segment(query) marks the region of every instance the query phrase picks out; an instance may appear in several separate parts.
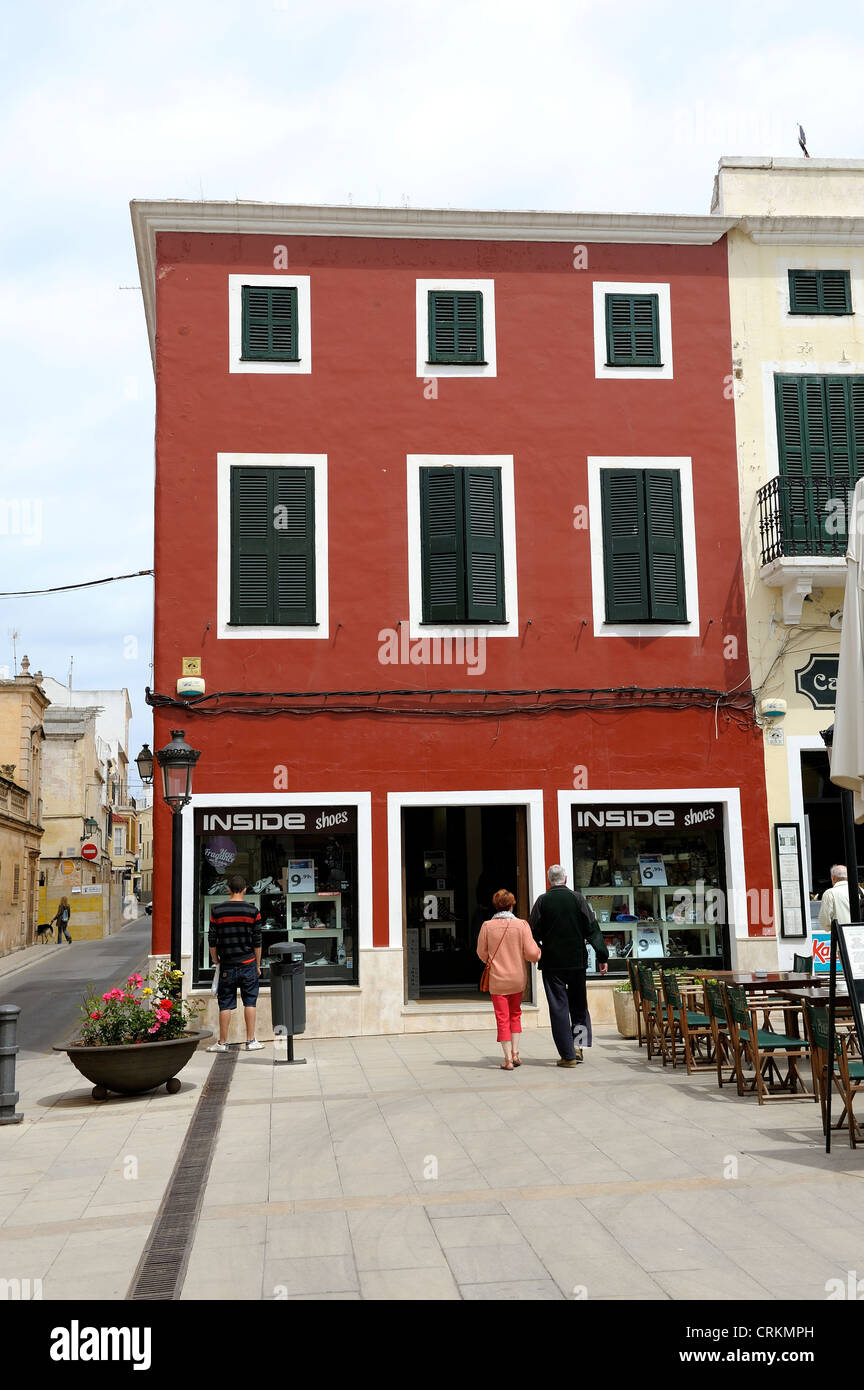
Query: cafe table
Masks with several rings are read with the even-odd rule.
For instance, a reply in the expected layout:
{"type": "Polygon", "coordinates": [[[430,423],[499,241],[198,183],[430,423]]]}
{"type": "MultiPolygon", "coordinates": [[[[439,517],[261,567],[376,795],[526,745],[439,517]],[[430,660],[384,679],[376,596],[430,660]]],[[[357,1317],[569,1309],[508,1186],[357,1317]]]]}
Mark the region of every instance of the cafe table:
{"type": "Polygon", "coordinates": [[[719,971],[705,969],[695,972],[702,978],[708,978],[740,986],[746,994],[757,993],[770,993],[775,994],[784,990],[796,992],[814,986],[814,977],[811,973],[799,972],[769,971],[765,972],[719,971]]]}

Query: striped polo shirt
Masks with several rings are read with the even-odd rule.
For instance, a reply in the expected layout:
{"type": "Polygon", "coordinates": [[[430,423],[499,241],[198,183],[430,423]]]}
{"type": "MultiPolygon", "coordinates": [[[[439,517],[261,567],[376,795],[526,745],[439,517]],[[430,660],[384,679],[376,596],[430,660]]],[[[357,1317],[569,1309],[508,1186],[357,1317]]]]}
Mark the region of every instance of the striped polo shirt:
{"type": "Polygon", "coordinates": [[[254,950],[262,945],[261,915],[253,903],[228,900],[211,905],[209,932],[209,945],[216,948],[220,964],[231,965],[255,961],[254,950]]]}

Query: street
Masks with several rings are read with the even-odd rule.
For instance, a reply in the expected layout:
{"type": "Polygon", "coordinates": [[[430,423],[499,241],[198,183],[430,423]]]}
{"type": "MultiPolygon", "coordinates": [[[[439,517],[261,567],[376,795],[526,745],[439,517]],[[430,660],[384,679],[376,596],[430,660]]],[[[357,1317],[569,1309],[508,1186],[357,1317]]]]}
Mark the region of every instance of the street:
{"type": "Polygon", "coordinates": [[[17,1005],[21,1010],[18,1031],[19,1058],[43,1054],[70,1037],[78,1021],[80,1004],[89,986],[101,993],[127,977],[128,973],[145,965],[150,945],[152,919],[142,914],[109,938],[97,940],[48,945],[37,949],[51,955],[43,962],[36,953],[36,962],[0,979],[0,1003],[17,1005]]]}

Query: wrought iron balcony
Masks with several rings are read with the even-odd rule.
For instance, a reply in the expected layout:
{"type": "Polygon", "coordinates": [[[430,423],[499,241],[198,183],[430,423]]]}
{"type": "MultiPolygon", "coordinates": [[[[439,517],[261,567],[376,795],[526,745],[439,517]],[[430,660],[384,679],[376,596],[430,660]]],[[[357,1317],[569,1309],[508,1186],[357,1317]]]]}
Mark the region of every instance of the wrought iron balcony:
{"type": "Polygon", "coordinates": [[[776,477],[758,491],[761,566],[765,566],[785,557],[819,557],[844,559],[847,547],[847,517],[855,482],[847,472],[815,478],[776,477]]]}

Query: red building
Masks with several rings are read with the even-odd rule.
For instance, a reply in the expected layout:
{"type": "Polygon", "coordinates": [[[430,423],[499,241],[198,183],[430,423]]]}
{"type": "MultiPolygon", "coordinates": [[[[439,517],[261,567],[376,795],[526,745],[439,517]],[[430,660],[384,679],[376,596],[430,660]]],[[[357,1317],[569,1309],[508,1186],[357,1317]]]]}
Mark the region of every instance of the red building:
{"type": "MultiPolygon", "coordinates": [[[[179,727],[202,753],[184,826],[183,947],[195,988],[209,982],[206,916],[230,872],[243,872],[265,918],[265,945],[291,935],[306,942],[310,1033],[349,1034],[492,1025],[473,944],[495,889],[510,886],[524,915],[556,861],[592,899],[620,973],[627,953],[746,963],[748,940],[774,931],[755,907],[771,884],[761,736],[753,724],[742,587],[724,218],[482,213],[137,202],[133,219],[157,381],[155,747],[179,727]],[[205,695],[176,694],[187,658],[199,658],[205,695]]],[[[170,816],[158,801],[155,810],[154,952],[168,951],[170,816]]],[[[596,980],[591,1009],[603,1017],[610,984],[596,980]]]]}

